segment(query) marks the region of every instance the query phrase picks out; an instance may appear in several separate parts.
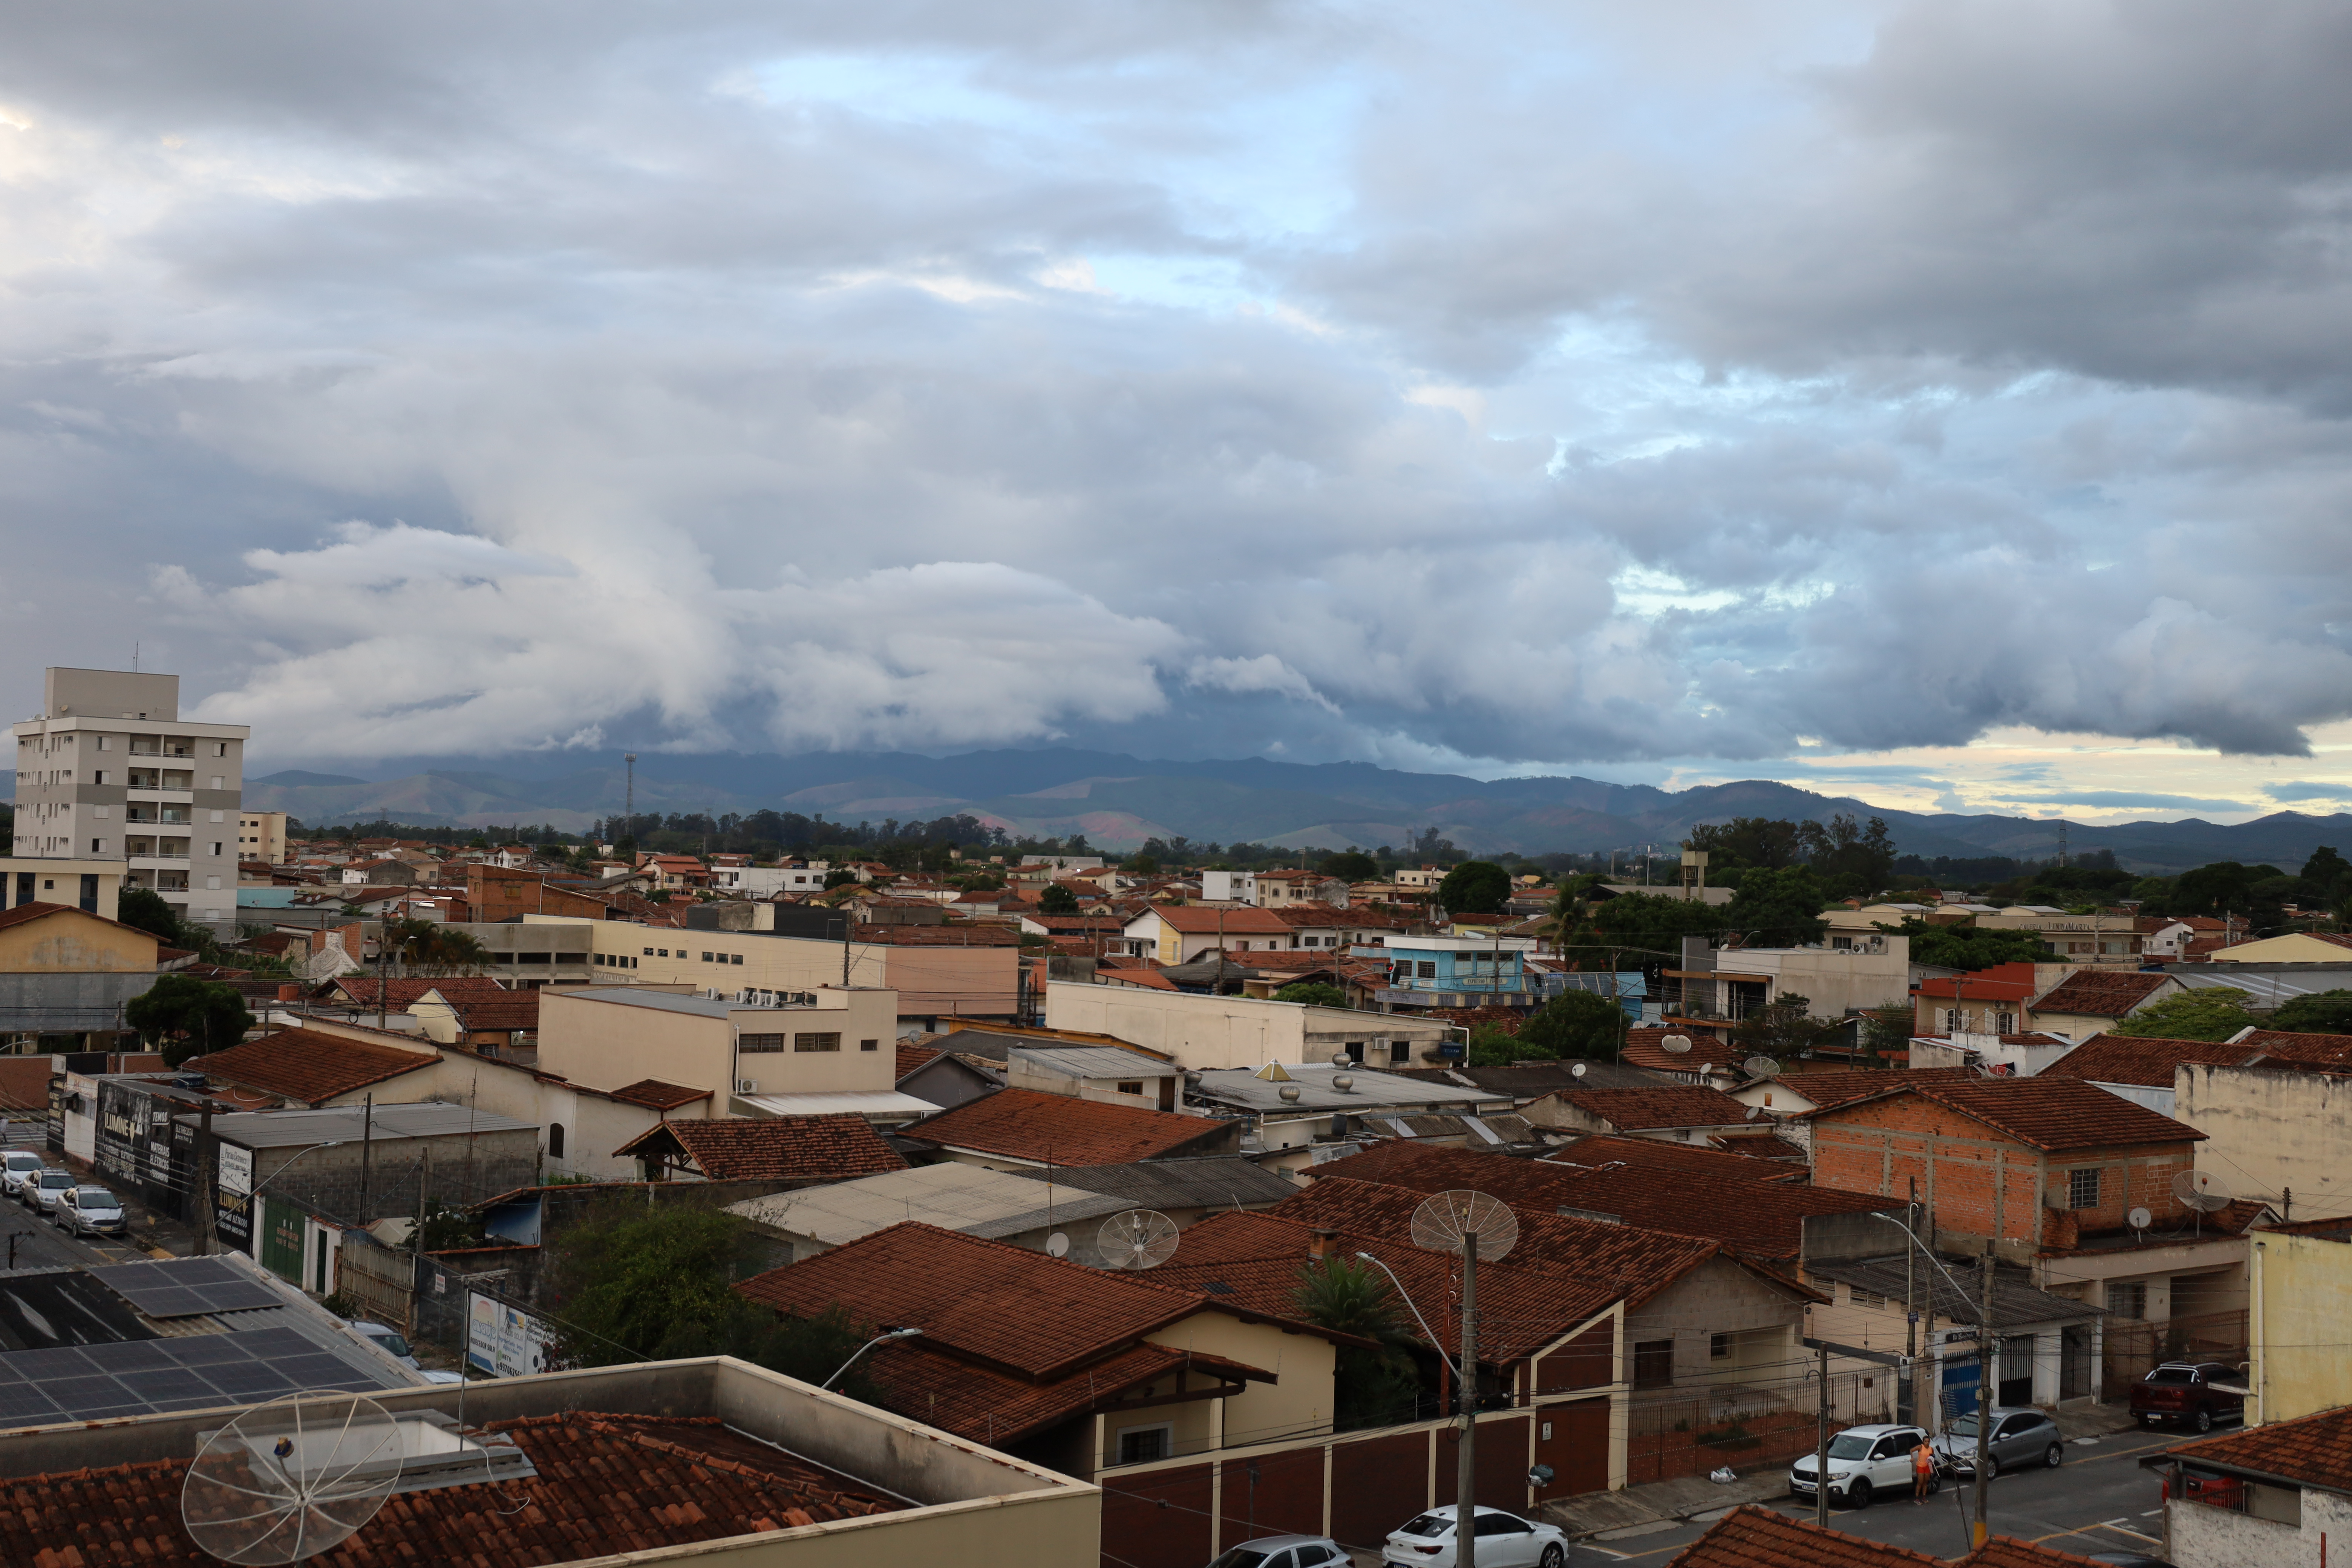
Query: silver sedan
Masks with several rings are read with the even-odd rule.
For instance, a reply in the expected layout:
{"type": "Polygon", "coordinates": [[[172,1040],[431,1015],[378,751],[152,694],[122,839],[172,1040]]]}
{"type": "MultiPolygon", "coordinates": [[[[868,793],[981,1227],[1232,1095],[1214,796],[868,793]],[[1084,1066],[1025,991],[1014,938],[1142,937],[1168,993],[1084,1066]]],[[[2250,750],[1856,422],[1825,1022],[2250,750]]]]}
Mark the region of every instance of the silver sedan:
{"type": "MultiPolygon", "coordinates": [[[[2048,1413],[2031,1407],[1996,1407],[1991,1413],[1989,1474],[1995,1477],[2006,1470],[2034,1463],[2055,1468],[2063,1459],[2064,1439],[2048,1413]]],[[[1970,1414],[1955,1417],[1932,1445],[1962,1475],[1974,1476],[1978,1452],[1977,1415],[1970,1414]]]]}

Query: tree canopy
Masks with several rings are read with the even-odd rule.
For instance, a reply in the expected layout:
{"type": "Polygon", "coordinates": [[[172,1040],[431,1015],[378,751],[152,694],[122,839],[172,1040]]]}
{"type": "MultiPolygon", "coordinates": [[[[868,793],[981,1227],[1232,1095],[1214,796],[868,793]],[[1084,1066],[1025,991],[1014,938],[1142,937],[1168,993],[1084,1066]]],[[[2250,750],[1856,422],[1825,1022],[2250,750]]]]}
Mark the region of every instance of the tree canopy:
{"type": "Polygon", "coordinates": [[[1618,954],[1614,962],[1647,967],[1679,960],[1684,935],[1718,935],[1727,923],[1723,910],[1703,904],[1657,895],[1627,893],[1594,903],[1583,928],[1563,938],[1562,948],[1577,950],[1579,956],[1610,962],[1608,954],[1618,954]]]}
{"type": "Polygon", "coordinates": [[[1510,877],[1500,866],[1489,861],[1467,860],[1453,868],[1440,882],[1435,900],[1448,913],[1498,912],[1504,909],[1511,891],[1510,877]]]}
{"type": "Polygon", "coordinates": [[[2332,989],[2294,997],[2278,1006],[2267,1021],[2268,1027],[2296,1032],[2352,1035],[2352,990],[2332,989]]]}
{"type": "Polygon", "coordinates": [[[1826,900],[1822,888],[1809,868],[1790,868],[1775,870],[1755,870],[1745,875],[1731,902],[1720,913],[1722,924],[1748,932],[1749,945],[1790,946],[1819,943],[1827,929],[1819,916],[1826,900]]]}
{"type": "Polygon", "coordinates": [[[2226,1040],[2246,1027],[2258,1026],[2263,1022],[2245,1009],[2249,993],[2233,987],[2201,987],[2162,998],[2121,1020],[2112,1032],[2124,1037],[2184,1039],[2215,1042],[2226,1040]]]}
{"type": "Polygon", "coordinates": [[[1380,867],[1374,858],[1360,850],[1351,849],[1330,853],[1321,861],[1318,868],[1327,875],[1352,882],[1370,880],[1380,876],[1380,867]]]}
{"type": "Polygon", "coordinates": [[[1075,915],[1080,911],[1080,902],[1075,892],[1063,882],[1054,881],[1047,884],[1039,893],[1038,907],[1041,913],[1051,915],[1075,915]]]}
{"type": "Polygon", "coordinates": [[[254,1022],[240,994],[232,987],[179,973],[159,975],[151,989],[123,1005],[123,1021],[148,1039],[158,1041],[167,1066],[176,1068],[194,1056],[226,1049],[239,1043],[254,1022]]]}
{"type": "Polygon", "coordinates": [[[1417,1342],[1405,1310],[1386,1276],[1371,1264],[1339,1256],[1302,1263],[1293,1298],[1301,1317],[1323,1328],[1375,1341],[1377,1348],[1341,1346],[1335,1359],[1335,1426],[1343,1430],[1397,1424],[1413,1418],[1419,1399],[1419,1380],[1408,1350],[1417,1342]]]}
{"type": "Polygon", "coordinates": [[[2006,963],[2033,963],[2046,961],[2051,955],[2043,939],[2034,931],[2005,931],[1960,925],[1937,925],[1913,917],[1890,927],[1881,922],[1876,928],[1909,938],[1909,959],[1916,963],[1974,972],[2006,963]]]}
{"type": "Polygon", "coordinates": [[[176,947],[190,946],[184,935],[177,913],[172,905],[150,888],[125,885],[120,889],[116,919],[121,922],[155,936],[166,944],[176,947]]]}
{"type": "Polygon", "coordinates": [[[1628,1020],[1619,1004],[1591,991],[1570,989],[1547,1002],[1522,1025],[1516,1038],[1523,1046],[1551,1058],[1612,1059],[1617,1052],[1628,1020]]]}
{"type": "Polygon", "coordinates": [[[1326,1007],[1345,1008],[1348,1005],[1347,994],[1340,988],[1326,983],[1301,981],[1286,985],[1274,993],[1272,999],[1276,1001],[1326,1007]]]}

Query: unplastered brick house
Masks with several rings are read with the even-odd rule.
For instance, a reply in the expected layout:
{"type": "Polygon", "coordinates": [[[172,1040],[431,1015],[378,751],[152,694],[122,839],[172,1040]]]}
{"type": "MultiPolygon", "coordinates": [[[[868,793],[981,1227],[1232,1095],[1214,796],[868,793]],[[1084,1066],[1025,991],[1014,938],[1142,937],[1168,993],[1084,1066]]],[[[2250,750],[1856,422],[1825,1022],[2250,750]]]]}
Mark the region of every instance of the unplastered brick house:
{"type": "Polygon", "coordinates": [[[1905,1198],[1915,1180],[1940,1245],[1962,1251],[1979,1251],[1987,1241],[2006,1259],[2025,1264],[2045,1248],[2072,1248],[2084,1233],[2123,1230],[2131,1209],[2145,1206],[2161,1227],[2186,1216],[2173,1192],[2174,1177],[2194,1168],[2196,1145],[2204,1133],[2078,1079],[1945,1079],[1916,1084],[1896,1072],[1885,1091],[1810,1112],[1815,1184],[1853,1192],[1905,1198]]]}

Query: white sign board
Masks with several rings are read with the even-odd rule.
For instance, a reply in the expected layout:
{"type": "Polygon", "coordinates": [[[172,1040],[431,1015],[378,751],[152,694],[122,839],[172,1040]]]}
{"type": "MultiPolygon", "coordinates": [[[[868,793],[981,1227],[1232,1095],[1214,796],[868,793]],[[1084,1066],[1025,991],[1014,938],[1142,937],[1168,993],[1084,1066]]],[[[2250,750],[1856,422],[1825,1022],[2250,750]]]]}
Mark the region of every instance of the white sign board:
{"type": "Polygon", "coordinates": [[[501,1376],[530,1374],[545,1370],[546,1346],[556,1337],[551,1326],[535,1316],[479,1293],[468,1291],[467,1363],[475,1369],[501,1376]]]}
{"type": "Polygon", "coordinates": [[[243,1147],[223,1143],[217,1145],[217,1185],[222,1192],[244,1194],[251,1193],[254,1162],[252,1152],[243,1147]]]}

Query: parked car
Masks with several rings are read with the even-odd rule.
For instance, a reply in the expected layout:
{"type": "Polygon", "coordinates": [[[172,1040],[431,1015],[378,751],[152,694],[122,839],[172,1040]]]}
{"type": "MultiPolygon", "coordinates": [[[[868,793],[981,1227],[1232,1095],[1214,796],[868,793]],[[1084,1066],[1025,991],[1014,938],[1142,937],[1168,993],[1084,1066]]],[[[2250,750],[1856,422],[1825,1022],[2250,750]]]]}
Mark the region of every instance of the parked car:
{"type": "MultiPolygon", "coordinates": [[[[1475,1510],[1475,1560],[1480,1568],[1563,1568],[1569,1555],[1566,1537],[1557,1526],[1529,1521],[1502,1510],[1480,1506],[1475,1510]]],[[[1419,1514],[1388,1537],[1382,1550],[1382,1563],[1394,1568],[1453,1568],[1456,1562],[1457,1508],[1447,1504],[1419,1514]]]]}
{"type": "Polygon", "coordinates": [[[104,1187],[83,1184],[66,1188],[50,1209],[50,1218],[62,1229],[75,1235],[123,1235],[127,1230],[127,1217],[120,1199],[104,1187]]]}
{"type": "MultiPolygon", "coordinates": [[[[1924,1429],[1914,1426],[1868,1425],[1844,1429],[1832,1437],[1828,1446],[1828,1489],[1832,1500],[1853,1508],[1866,1507],[1874,1495],[1900,1495],[1909,1492],[1913,1485],[1912,1449],[1926,1437],[1924,1429]]],[[[1807,1453],[1792,1463],[1789,1479],[1790,1495],[1810,1498],[1815,1494],[1815,1454],[1807,1453]]]]}
{"type": "Polygon", "coordinates": [[[347,1325],[352,1331],[366,1339],[397,1361],[413,1370],[419,1369],[419,1363],[404,1336],[389,1326],[368,1321],[348,1321],[347,1325]]]}
{"type": "Polygon", "coordinates": [[[2150,1428],[2170,1422],[2189,1426],[2199,1432],[2209,1431],[2217,1420],[2228,1417],[2243,1418],[2245,1395],[2238,1371],[2231,1363],[2178,1362],[2159,1364],[2132,1386],[2128,1404],[2133,1415],[2150,1428]]]}
{"type": "Polygon", "coordinates": [[[0,1189],[9,1196],[21,1199],[20,1189],[25,1180],[46,1167],[47,1162],[40,1152],[22,1150],[9,1150],[0,1156],[0,1189]]]}
{"type": "Polygon", "coordinates": [[[1287,1534],[1255,1539],[1232,1547],[1215,1558],[1209,1568],[1317,1568],[1323,1564],[1347,1565],[1352,1562],[1346,1551],[1328,1537],[1287,1534]]]}
{"type": "Polygon", "coordinates": [[[43,1216],[49,1215],[62,1194],[79,1184],[71,1172],[49,1167],[45,1167],[26,1179],[19,1194],[20,1199],[26,1205],[43,1216]]]}
{"type": "MultiPolygon", "coordinates": [[[[1991,1414],[1988,1474],[1996,1477],[2007,1469],[2036,1463],[2053,1468],[2063,1461],[2065,1440],[2048,1414],[2032,1407],[1996,1407],[1991,1414]]],[[[1933,1444],[1938,1454],[1958,1472],[1973,1478],[1977,1465],[1978,1430],[1975,1413],[1955,1416],[1933,1444]]]]}

